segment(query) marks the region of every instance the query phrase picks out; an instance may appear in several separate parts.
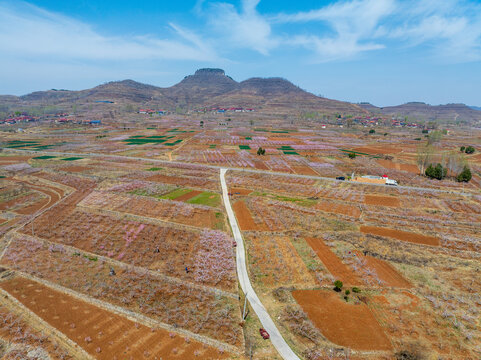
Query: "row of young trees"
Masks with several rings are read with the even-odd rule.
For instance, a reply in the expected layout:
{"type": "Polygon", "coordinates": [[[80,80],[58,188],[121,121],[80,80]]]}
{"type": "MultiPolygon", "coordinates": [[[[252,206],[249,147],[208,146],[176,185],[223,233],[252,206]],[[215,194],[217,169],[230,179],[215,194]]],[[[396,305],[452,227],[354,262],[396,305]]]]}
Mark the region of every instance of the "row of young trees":
{"type": "Polygon", "coordinates": [[[472,174],[463,153],[455,151],[440,155],[436,154],[435,148],[428,143],[427,145],[418,147],[417,158],[417,164],[420,170],[420,175],[425,175],[430,178],[441,180],[447,176],[452,176],[458,181],[463,182],[467,182],[471,180],[472,174]],[[436,163],[435,158],[442,159],[436,163]]]}

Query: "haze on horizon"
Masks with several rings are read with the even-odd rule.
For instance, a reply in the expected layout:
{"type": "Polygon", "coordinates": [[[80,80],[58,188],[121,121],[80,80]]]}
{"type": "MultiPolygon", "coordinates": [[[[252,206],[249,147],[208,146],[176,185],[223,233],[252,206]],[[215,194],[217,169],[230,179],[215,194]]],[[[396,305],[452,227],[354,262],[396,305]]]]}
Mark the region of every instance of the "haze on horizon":
{"type": "Polygon", "coordinates": [[[100,2],[88,0],[77,3],[51,0],[0,1],[0,94],[22,95],[33,91],[60,88],[75,90],[89,88],[107,81],[130,79],[158,86],[169,87],[201,67],[221,67],[238,82],[254,76],[281,76],[315,94],[335,99],[353,102],[367,101],[379,106],[395,105],[411,101],[423,101],[431,104],[458,103],[481,106],[479,97],[481,80],[481,4],[473,0],[406,0],[288,1],[249,0],[233,1],[184,1],[180,3],[145,1],[141,4],[108,0],[100,2]]]}

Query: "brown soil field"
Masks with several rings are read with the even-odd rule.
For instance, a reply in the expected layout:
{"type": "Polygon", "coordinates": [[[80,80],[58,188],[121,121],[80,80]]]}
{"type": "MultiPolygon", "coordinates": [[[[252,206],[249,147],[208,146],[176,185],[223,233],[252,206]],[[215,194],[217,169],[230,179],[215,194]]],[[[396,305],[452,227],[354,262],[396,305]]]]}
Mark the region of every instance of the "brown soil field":
{"type": "Polygon", "coordinates": [[[406,164],[394,162],[390,160],[380,159],[376,161],[382,166],[388,169],[392,169],[401,171],[405,171],[414,174],[419,174],[419,170],[417,166],[413,164],[406,164]]]}
{"type": "Polygon", "coordinates": [[[303,175],[309,175],[318,176],[319,174],[313,170],[313,169],[308,166],[292,166],[292,168],[295,172],[295,173],[303,175]]]}
{"type": "Polygon", "coordinates": [[[263,170],[269,170],[269,168],[261,161],[254,161],[254,165],[256,169],[263,170]]]}
{"type": "Polygon", "coordinates": [[[368,267],[374,269],[376,272],[378,277],[384,282],[386,286],[391,287],[407,288],[411,288],[412,284],[399,274],[395,268],[388,263],[380,259],[369,256],[365,256],[359,251],[353,252],[361,259],[366,261],[368,267]]]}
{"type": "Polygon", "coordinates": [[[383,206],[394,207],[398,207],[400,206],[400,202],[399,198],[391,196],[374,195],[370,195],[366,194],[364,198],[364,204],[368,205],[383,206]]]}
{"type": "Polygon", "coordinates": [[[13,162],[25,162],[32,158],[30,157],[32,156],[7,156],[3,157],[4,156],[0,157],[0,165],[8,165],[12,163],[13,162]]]}
{"type": "Polygon", "coordinates": [[[339,203],[326,201],[321,199],[314,207],[322,211],[331,213],[340,214],[352,217],[357,219],[360,217],[361,213],[360,209],[356,206],[339,203]]]}
{"type": "Polygon", "coordinates": [[[232,187],[231,189],[230,187],[230,192],[234,195],[248,195],[254,191],[249,189],[237,187],[232,187]]]}
{"type": "Polygon", "coordinates": [[[256,234],[249,237],[248,251],[251,257],[253,271],[252,278],[271,288],[278,287],[280,283],[284,286],[290,285],[305,286],[315,286],[316,284],[298,253],[290,241],[288,237],[269,235],[262,235],[256,234]]]}
{"type": "Polygon", "coordinates": [[[82,166],[67,166],[69,167],[65,167],[59,168],[59,170],[67,172],[79,173],[90,170],[90,167],[82,166]]]}
{"type": "Polygon", "coordinates": [[[418,244],[434,246],[440,246],[440,240],[437,238],[432,236],[422,235],[410,232],[393,229],[371,226],[366,226],[364,225],[360,227],[361,232],[381,236],[391,237],[399,240],[418,244]]]}
{"type": "Polygon", "coordinates": [[[348,303],[343,300],[338,293],[319,290],[296,290],[291,293],[297,302],[307,314],[309,318],[328,340],[336,344],[358,350],[391,350],[392,346],[388,338],[367,305],[361,302],[357,304],[348,303]]]}
{"type": "Polygon", "coordinates": [[[22,195],[10,200],[0,203],[0,211],[4,211],[9,209],[16,205],[20,205],[32,199],[36,199],[38,195],[30,193],[31,194],[28,194],[22,195]]]}
{"type": "Polygon", "coordinates": [[[29,215],[34,213],[44,208],[48,208],[56,203],[60,200],[64,193],[62,189],[57,188],[46,185],[38,186],[32,184],[28,182],[24,182],[29,186],[37,191],[41,192],[47,196],[46,198],[43,198],[37,202],[29,206],[23,208],[15,212],[24,215],[29,215]]]}
{"type": "Polygon", "coordinates": [[[263,231],[265,230],[265,225],[260,226],[254,222],[252,215],[244,201],[240,200],[233,204],[233,209],[236,215],[237,220],[239,223],[239,227],[244,231],[254,230],[263,231]]]}
{"type": "Polygon", "coordinates": [[[136,323],[123,317],[30,280],[19,277],[0,283],[0,286],[38,316],[70,338],[96,359],[124,359],[133,358],[137,359],[161,357],[163,359],[217,359],[226,358],[228,354],[221,354],[218,349],[213,348],[193,340],[187,339],[163,329],[153,329],[136,323]]]}
{"type": "Polygon", "coordinates": [[[366,153],[376,155],[389,154],[393,154],[398,153],[403,151],[403,148],[399,146],[400,147],[392,146],[387,146],[383,145],[385,146],[366,146],[355,148],[353,151],[366,153]]]}
{"type": "Polygon", "coordinates": [[[202,193],[202,191],[194,190],[193,190],[190,192],[185,194],[178,197],[173,200],[177,201],[187,201],[196,196],[202,193]]]}
{"type": "Polygon", "coordinates": [[[168,175],[157,174],[146,178],[147,181],[151,181],[177,185],[182,186],[196,186],[204,188],[212,189],[216,189],[217,187],[212,180],[203,178],[195,177],[197,178],[189,177],[172,176],[168,175]]]}
{"type": "Polygon", "coordinates": [[[362,282],[354,272],[337,257],[331,250],[321,239],[315,238],[306,238],[306,240],[309,245],[316,253],[324,265],[335,278],[342,281],[344,284],[353,285],[362,285],[362,282]]]}

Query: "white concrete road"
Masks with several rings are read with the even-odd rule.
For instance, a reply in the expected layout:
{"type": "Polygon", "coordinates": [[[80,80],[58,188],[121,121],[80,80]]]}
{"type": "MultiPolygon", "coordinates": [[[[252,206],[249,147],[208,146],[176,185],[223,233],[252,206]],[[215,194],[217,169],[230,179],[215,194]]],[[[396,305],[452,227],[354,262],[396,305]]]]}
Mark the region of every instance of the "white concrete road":
{"type": "Polygon", "coordinates": [[[270,335],[270,340],[283,359],[288,360],[300,360],[283,338],[267,311],[257,296],[252,286],[248,275],[245,250],[242,236],[234,213],[231,206],[225,179],[225,174],[228,169],[223,168],[219,170],[224,203],[232,230],[234,238],[237,244],[236,251],[237,272],[240,285],[248,300],[263,326],[270,335]]]}

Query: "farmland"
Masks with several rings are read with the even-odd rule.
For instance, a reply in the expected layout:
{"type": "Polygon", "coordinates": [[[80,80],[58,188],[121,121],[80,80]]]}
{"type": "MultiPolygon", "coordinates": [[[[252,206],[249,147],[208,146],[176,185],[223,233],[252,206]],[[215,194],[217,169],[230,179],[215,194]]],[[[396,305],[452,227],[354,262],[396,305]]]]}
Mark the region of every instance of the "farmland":
{"type": "MultiPolygon", "coordinates": [[[[3,321],[0,338],[12,354],[35,350],[52,358],[147,359],[280,359],[274,346],[259,336],[260,320],[248,302],[244,313],[244,294],[237,279],[236,244],[223,199],[219,169],[226,168],[228,195],[245,244],[248,274],[254,290],[286,342],[301,359],[396,359],[405,353],[433,358],[476,359],[481,355],[480,313],[481,213],[479,152],[464,158],[474,174],[471,181],[462,184],[449,177],[439,180],[420,175],[418,160],[420,129],[384,127],[371,136],[365,127],[342,127],[331,123],[326,129],[307,117],[294,122],[266,113],[213,114],[208,112],[159,116],[130,115],[122,125],[110,120],[97,127],[49,124],[29,128],[27,133],[5,132],[0,162],[0,311],[3,321]],[[374,185],[349,181],[352,176],[384,176],[397,180],[400,186],[374,185]]],[[[434,145],[433,161],[441,161],[468,141],[479,147],[479,132],[459,128],[434,145]]]]}

